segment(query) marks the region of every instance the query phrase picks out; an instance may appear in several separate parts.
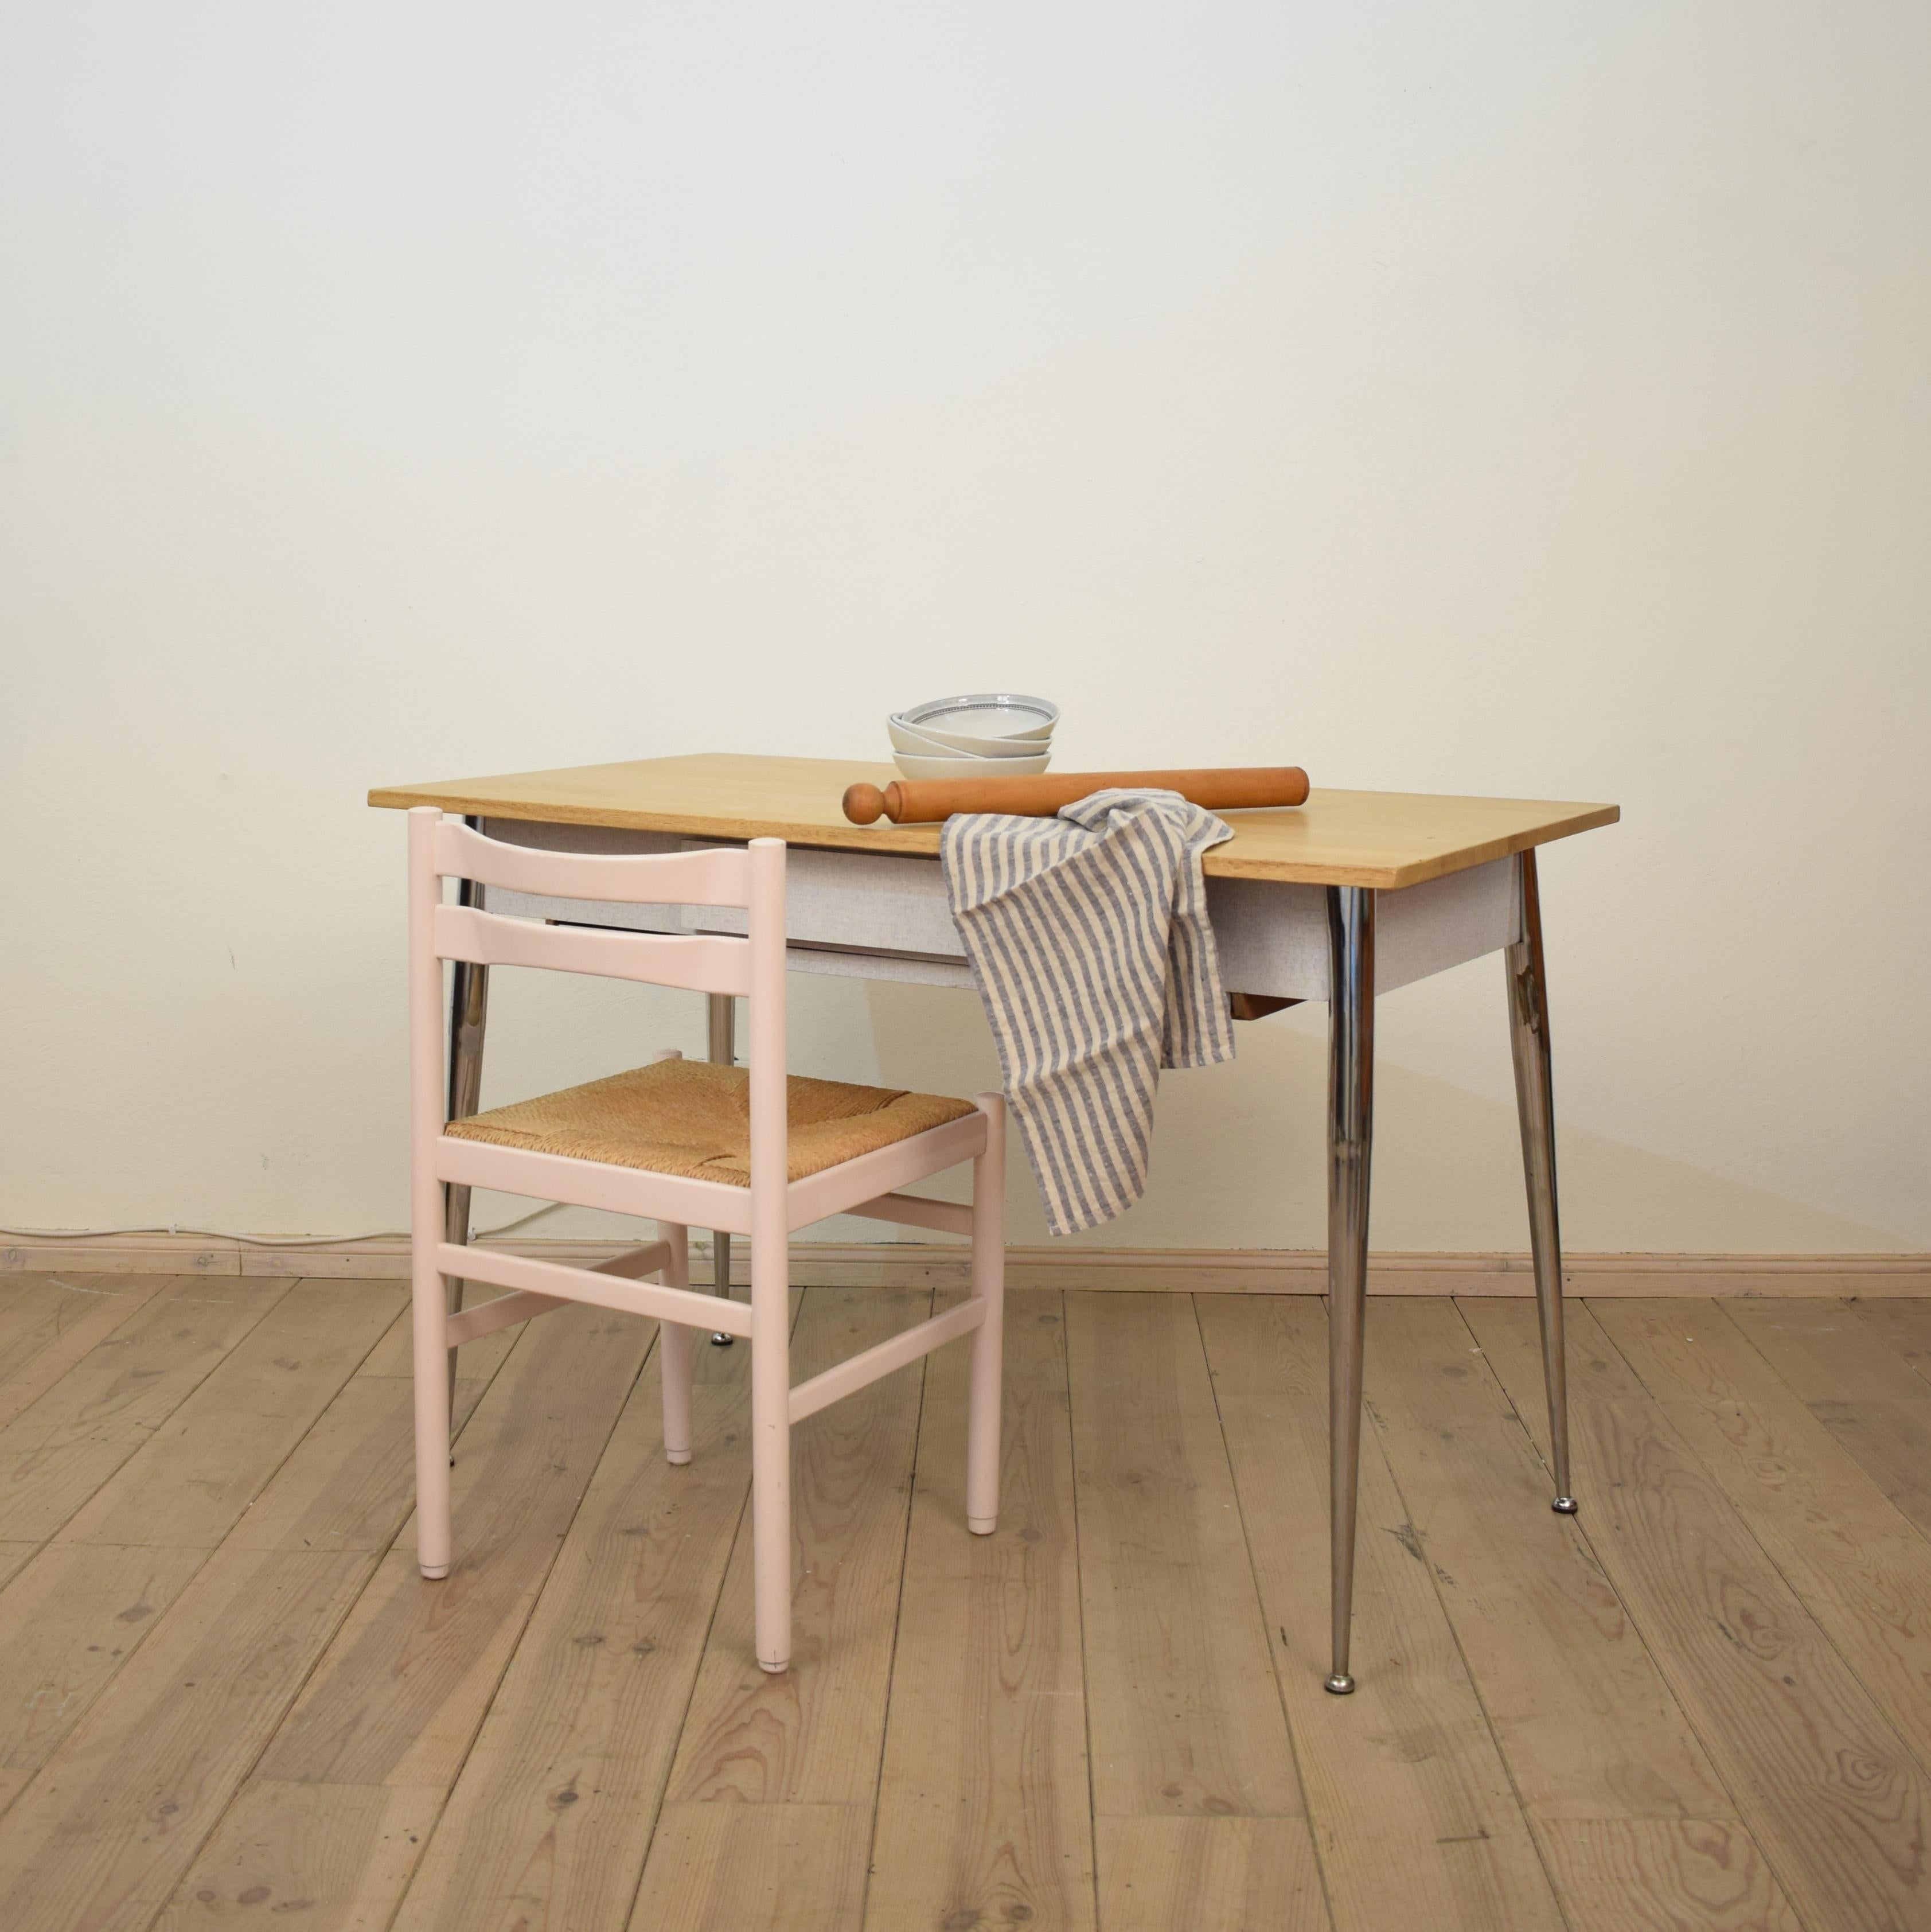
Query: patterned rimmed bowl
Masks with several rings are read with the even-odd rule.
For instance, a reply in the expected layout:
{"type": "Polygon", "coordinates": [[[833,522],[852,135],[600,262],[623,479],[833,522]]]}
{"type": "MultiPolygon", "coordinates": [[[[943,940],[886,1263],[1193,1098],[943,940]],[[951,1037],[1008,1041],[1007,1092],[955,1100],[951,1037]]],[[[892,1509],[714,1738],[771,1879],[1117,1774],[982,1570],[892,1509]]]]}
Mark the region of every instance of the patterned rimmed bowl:
{"type": "Polygon", "coordinates": [[[931,700],[894,715],[893,722],[936,739],[957,750],[982,754],[985,748],[1000,748],[1015,740],[1050,741],[1060,716],[1058,706],[1042,698],[1013,693],[982,693],[931,700]]]}

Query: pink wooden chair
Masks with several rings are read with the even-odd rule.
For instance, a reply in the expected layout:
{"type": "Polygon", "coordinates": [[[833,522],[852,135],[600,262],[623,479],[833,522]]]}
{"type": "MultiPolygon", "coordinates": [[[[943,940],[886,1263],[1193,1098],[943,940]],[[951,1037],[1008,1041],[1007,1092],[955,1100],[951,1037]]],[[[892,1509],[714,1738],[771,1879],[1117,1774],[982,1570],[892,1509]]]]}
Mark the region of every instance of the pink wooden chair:
{"type": "Polygon", "coordinates": [[[756,1649],[766,1671],[786,1670],[790,1652],[790,1429],[820,1408],[958,1336],[972,1336],[966,1482],[968,1528],[991,1533],[997,1510],[1003,1300],[1003,1110],[999,1095],[961,1100],[787,1077],[784,844],[778,840],[671,855],[604,856],[552,852],[493,841],[427,807],[409,813],[413,1317],[418,1564],[425,1578],[446,1576],[451,1564],[448,1352],[463,1342],[571,1302],[586,1302],[658,1319],[666,1454],[673,1464],[691,1458],[692,1335],[718,1329],[751,1341],[756,1649]],[[445,1124],[443,960],[544,968],[749,998],[749,1067],[743,1070],[666,1057],[613,1078],[445,1124]],[[970,1236],[970,1298],[793,1388],[789,1372],[788,1238],[793,1230],[839,1212],[970,1236]],[[443,1185],[475,1186],[655,1218],[661,1240],[589,1270],[453,1244],[445,1239],[443,1185]],[[580,900],[746,908],[748,935],[652,934],[546,925],[443,902],[448,877],[527,893],[580,900]],[[748,1306],[688,1288],[685,1229],[692,1225],[750,1237],[751,1285],[748,1306]],[[968,1160],[975,1165],[970,1208],[893,1191],[968,1160]],[[511,1291],[457,1316],[448,1313],[445,1284],[456,1276],[511,1291]]]}

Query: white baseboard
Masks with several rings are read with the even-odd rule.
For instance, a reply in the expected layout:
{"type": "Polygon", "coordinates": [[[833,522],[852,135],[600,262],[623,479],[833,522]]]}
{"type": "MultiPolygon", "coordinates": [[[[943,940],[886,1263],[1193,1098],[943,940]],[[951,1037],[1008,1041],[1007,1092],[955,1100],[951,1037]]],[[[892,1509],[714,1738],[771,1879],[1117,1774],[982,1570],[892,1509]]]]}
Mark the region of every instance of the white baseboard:
{"type": "MultiPolygon", "coordinates": [[[[1578,1253],[1565,1258],[1564,1284],[1573,1293],[1590,1296],[1931,1297],[1931,1254],[1769,1255],[1578,1253]]],[[[408,1273],[407,1242],[391,1238],[289,1247],[184,1235],[116,1234],[87,1238],[15,1238],[0,1249],[0,1274],[40,1272],[240,1274],[319,1278],[400,1278],[408,1273]]],[[[1082,1248],[1055,1246],[1009,1248],[1007,1283],[1016,1288],[1317,1294],[1326,1292],[1326,1256],[1315,1251],[1082,1248]]],[[[792,1279],[801,1286],[959,1286],[966,1280],[962,1248],[935,1243],[840,1244],[798,1242],[792,1246],[792,1279]]],[[[1527,1256],[1504,1252],[1377,1255],[1370,1263],[1369,1292],[1384,1294],[1530,1295],[1534,1292],[1527,1256]]],[[[599,1261],[634,1243],[532,1238],[482,1244],[563,1262],[599,1261]]],[[[733,1244],[733,1277],[742,1284],[748,1256],[742,1240],[733,1244]]],[[[708,1263],[699,1258],[692,1271],[703,1282],[708,1263]]]]}

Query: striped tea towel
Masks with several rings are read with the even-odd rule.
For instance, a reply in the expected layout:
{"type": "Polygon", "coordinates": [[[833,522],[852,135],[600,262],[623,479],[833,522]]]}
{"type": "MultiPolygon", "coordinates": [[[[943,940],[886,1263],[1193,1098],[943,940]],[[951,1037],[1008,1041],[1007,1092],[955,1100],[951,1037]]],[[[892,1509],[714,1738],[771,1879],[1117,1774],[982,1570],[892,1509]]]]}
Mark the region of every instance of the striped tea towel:
{"type": "Polygon", "coordinates": [[[1234,1037],[1206,905],[1202,854],[1234,834],[1223,821],[1170,790],[1109,788],[1063,808],[1057,818],[967,814],[949,818],[942,834],[942,865],[950,905],[998,1048],[1009,1104],[1043,1196],[1051,1233],[1073,1234],[1112,1219],[1133,1204],[1144,1190],[1159,1070],[1213,1064],[1234,1057],[1234,1037]]]}

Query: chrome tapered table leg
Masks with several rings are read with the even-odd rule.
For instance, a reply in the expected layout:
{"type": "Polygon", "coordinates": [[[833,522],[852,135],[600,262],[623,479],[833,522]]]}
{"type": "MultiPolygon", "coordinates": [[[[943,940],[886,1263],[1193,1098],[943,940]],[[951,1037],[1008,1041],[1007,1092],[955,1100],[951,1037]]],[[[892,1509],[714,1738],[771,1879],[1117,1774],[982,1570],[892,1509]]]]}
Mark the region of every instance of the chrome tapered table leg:
{"type": "Polygon", "coordinates": [[[1506,952],[1511,1039],[1530,1222],[1531,1240],[1549,1424],[1551,1471],[1556,1492],[1551,1507],[1559,1514],[1575,1514],[1577,1507],[1570,1484],[1561,1251],[1558,1206],[1551,1052],[1536,857],[1532,848],[1514,860],[1521,924],[1519,935],[1506,952]]]}
{"type": "Polygon", "coordinates": [[[1349,1664],[1360,1450],[1372,1113],[1375,894],[1371,888],[1330,886],[1327,893],[1330,943],[1330,1156],[1328,1196],[1332,1665],[1324,1688],[1336,1695],[1348,1694],[1356,1688],[1349,1664]]]}
{"type": "MultiPolygon", "coordinates": [[[[727,1065],[735,1064],[736,997],[730,994],[708,994],[708,1058],[712,1063],[727,1065]]],[[[727,1232],[712,1231],[713,1293],[728,1299],[730,1293],[731,1236],[727,1232]]],[[[710,1338],[713,1346],[729,1347],[735,1338],[722,1332],[715,1332],[710,1338]]]]}
{"type": "MultiPolygon", "coordinates": [[[[478,1112],[487,1001],[488,970],[486,965],[457,960],[454,964],[447,1064],[447,1119],[464,1118],[478,1112]]],[[[470,1233],[471,1188],[466,1184],[445,1184],[445,1239],[452,1244],[467,1245],[470,1233]]],[[[458,881],[458,904],[481,906],[483,889],[472,880],[458,881]]],[[[449,1414],[454,1416],[458,1351],[452,1346],[448,1352],[449,1414]]],[[[449,1282],[449,1304],[451,1314],[462,1311],[465,1283],[458,1278],[449,1282]]],[[[478,828],[478,820],[471,817],[464,821],[472,829],[478,828]]]]}

